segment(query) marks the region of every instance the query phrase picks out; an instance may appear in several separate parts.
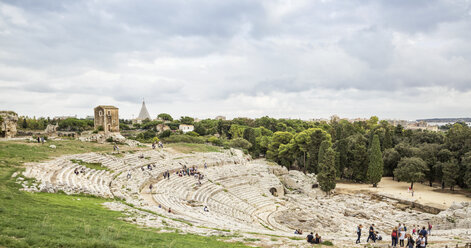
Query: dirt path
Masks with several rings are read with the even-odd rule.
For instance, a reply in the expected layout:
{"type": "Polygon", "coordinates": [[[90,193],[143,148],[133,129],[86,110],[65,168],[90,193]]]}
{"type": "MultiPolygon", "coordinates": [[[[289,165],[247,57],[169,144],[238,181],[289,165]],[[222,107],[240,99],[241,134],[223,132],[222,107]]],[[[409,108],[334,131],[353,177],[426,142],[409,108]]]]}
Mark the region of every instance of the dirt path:
{"type": "Polygon", "coordinates": [[[351,192],[359,192],[363,191],[383,194],[387,194],[393,197],[410,201],[415,201],[419,203],[442,209],[446,209],[454,202],[471,202],[471,198],[461,194],[453,194],[437,192],[434,191],[436,188],[421,184],[418,183],[414,184],[414,197],[408,191],[409,183],[393,181],[391,177],[384,177],[380,183],[379,183],[377,188],[374,188],[369,184],[338,183],[336,188],[338,192],[342,192],[346,193],[351,192]]]}

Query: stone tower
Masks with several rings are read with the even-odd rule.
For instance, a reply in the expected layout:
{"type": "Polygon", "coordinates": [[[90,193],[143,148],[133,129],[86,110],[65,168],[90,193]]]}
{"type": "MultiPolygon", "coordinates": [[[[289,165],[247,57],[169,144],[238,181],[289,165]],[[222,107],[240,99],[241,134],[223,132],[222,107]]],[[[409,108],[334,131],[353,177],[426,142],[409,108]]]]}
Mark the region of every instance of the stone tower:
{"type": "Polygon", "coordinates": [[[101,106],[97,106],[94,110],[94,128],[99,130],[101,126],[102,127],[104,132],[106,133],[115,132],[119,132],[119,117],[118,108],[113,106],[99,105],[101,106]]]}

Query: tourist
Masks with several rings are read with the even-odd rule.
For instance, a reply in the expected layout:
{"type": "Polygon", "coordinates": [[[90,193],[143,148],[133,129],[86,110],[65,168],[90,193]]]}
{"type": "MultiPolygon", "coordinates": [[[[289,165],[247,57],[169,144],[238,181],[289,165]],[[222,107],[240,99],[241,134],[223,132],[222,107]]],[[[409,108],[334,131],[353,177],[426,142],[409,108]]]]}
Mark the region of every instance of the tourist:
{"type": "Polygon", "coordinates": [[[205,161],[204,166],[205,170],[207,167],[207,163],[205,161]]]}
{"type": "Polygon", "coordinates": [[[75,168],[74,170],[74,174],[78,175],[79,173],[78,168],[75,168]]]}
{"type": "Polygon", "coordinates": [[[398,238],[398,231],[397,227],[394,227],[394,228],[391,234],[391,246],[395,248],[397,244],[398,238]]]}
{"type": "Polygon", "coordinates": [[[172,213],[172,212],[171,208],[168,208],[168,213],[172,213]]]}
{"type": "Polygon", "coordinates": [[[41,143],[44,144],[45,140],[45,138],[43,137],[41,137],[41,143]]]}
{"type": "Polygon", "coordinates": [[[369,229],[369,235],[366,242],[368,243],[371,238],[375,243],[374,230],[374,224],[372,224],[369,229]]]}
{"type": "Polygon", "coordinates": [[[209,210],[207,206],[204,207],[204,212],[209,212],[209,210]]]}
{"type": "Polygon", "coordinates": [[[406,232],[404,226],[399,232],[399,243],[400,247],[404,247],[404,243],[406,232]]]}
{"type": "Polygon", "coordinates": [[[128,172],[127,177],[127,179],[131,179],[131,174],[132,173],[128,172]]]}
{"type": "Polygon", "coordinates": [[[37,140],[37,142],[40,143],[40,137],[38,135],[37,140]]]}
{"type": "Polygon", "coordinates": [[[377,232],[379,231],[375,231],[375,240],[377,240],[381,241],[382,240],[382,236],[377,232]]]}
{"type": "Polygon", "coordinates": [[[307,236],[307,242],[309,243],[313,243],[314,239],[313,232],[312,232],[308,235],[307,236]]]}
{"type": "Polygon", "coordinates": [[[421,235],[424,240],[425,244],[427,244],[428,237],[428,233],[425,227],[426,226],[423,226],[421,231],[419,233],[419,238],[421,235]]]}
{"type": "Polygon", "coordinates": [[[416,227],[414,226],[412,231],[412,235],[414,235],[415,237],[416,233],[416,227]]]}
{"type": "Polygon", "coordinates": [[[150,192],[152,195],[152,190],[153,188],[152,184],[149,185],[150,192]]]}
{"type": "Polygon", "coordinates": [[[116,149],[117,153],[121,152],[119,151],[119,147],[120,146],[116,145],[116,149]]]}
{"type": "Polygon", "coordinates": [[[161,208],[161,204],[159,202],[158,208],[161,208]]]}
{"type": "Polygon", "coordinates": [[[428,222],[428,235],[431,235],[432,225],[431,226],[430,222],[428,222]]]}
{"type": "Polygon", "coordinates": [[[316,233],[315,235],[314,244],[320,244],[321,242],[321,236],[320,236],[316,233]]]}
{"type": "Polygon", "coordinates": [[[415,247],[420,248],[425,248],[426,246],[426,237],[425,237],[421,234],[419,234],[419,237],[416,242],[417,246],[415,247]]]}
{"type": "Polygon", "coordinates": [[[406,247],[409,248],[413,248],[413,247],[415,243],[415,242],[411,235],[409,234],[406,235],[407,241],[406,247]]]}
{"type": "Polygon", "coordinates": [[[155,149],[156,147],[155,142],[153,142],[152,145],[152,149],[155,149]]]}
{"type": "Polygon", "coordinates": [[[361,223],[359,226],[358,224],[357,231],[357,237],[356,244],[360,243],[361,233],[362,227],[361,223]]]}

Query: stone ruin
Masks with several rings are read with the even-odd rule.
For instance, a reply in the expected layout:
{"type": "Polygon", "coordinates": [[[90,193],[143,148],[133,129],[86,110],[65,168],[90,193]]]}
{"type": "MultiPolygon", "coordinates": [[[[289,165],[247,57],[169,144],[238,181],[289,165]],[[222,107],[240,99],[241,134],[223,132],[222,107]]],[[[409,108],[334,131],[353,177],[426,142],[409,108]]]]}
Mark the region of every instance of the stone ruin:
{"type": "Polygon", "coordinates": [[[0,111],[0,137],[9,138],[11,138],[15,136],[17,132],[17,128],[18,116],[15,112],[11,111],[0,111]]]}
{"type": "Polygon", "coordinates": [[[36,192],[64,192],[68,194],[86,193],[106,198],[118,198],[124,200],[128,205],[115,201],[104,204],[111,209],[125,213],[127,221],[148,227],[163,228],[169,227],[178,229],[183,232],[204,235],[234,235],[233,241],[242,241],[246,239],[258,240],[255,245],[267,247],[304,247],[306,243],[303,236],[293,234],[294,230],[299,228],[307,232],[319,232],[325,240],[332,240],[336,247],[363,247],[354,244],[356,226],[361,223],[367,228],[371,223],[375,223],[378,230],[385,240],[382,244],[390,243],[390,230],[400,222],[409,226],[424,225],[430,220],[434,225],[434,235],[429,238],[434,244],[426,247],[443,247],[456,244],[456,237],[471,241],[471,205],[467,203],[455,203],[451,208],[436,215],[411,209],[397,208],[398,202],[391,199],[379,200],[363,193],[326,195],[314,186],[318,183],[315,175],[287,169],[261,159],[253,160],[239,150],[231,149],[220,152],[183,154],[164,149],[115,154],[103,154],[93,153],[62,156],[50,161],[29,164],[22,174],[29,178],[35,178],[36,182],[29,184],[19,177],[17,181],[22,184],[24,190],[36,192]],[[188,168],[195,167],[205,176],[201,181],[194,177],[175,175],[184,167],[188,168]],[[99,163],[107,170],[100,170],[87,168],[76,162],[99,163]],[[162,178],[165,171],[172,173],[169,179],[162,178]],[[78,175],[74,174],[75,169],[84,170],[78,175]]]}

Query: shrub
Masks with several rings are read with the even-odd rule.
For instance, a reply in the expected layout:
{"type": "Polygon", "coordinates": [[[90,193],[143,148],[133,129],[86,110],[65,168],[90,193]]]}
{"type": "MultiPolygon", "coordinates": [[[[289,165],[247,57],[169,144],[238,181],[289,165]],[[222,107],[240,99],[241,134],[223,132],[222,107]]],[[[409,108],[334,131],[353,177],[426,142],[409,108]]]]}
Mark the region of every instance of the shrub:
{"type": "Polygon", "coordinates": [[[231,140],[229,144],[230,147],[246,149],[249,149],[252,145],[251,143],[246,140],[242,138],[238,138],[231,140]]]}
{"type": "Polygon", "coordinates": [[[213,144],[213,145],[222,146],[223,142],[218,138],[214,136],[212,136],[208,138],[207,141],[213,144]]]}
{"type": "Polygon", "coordinates": [[[187,132],[186,135],[193,136],[194,137],[198,137],[199,135],[199,134],[193,131],[189,131],[191,132],[187,132]]]}
{"type": "Polygon", "coordinates": [[[187,135],[173,135],[171,136],[164,139],[164,140],[169,143],[205,143],[205,140],[201,137],[195,137],[187,135]]]}
{"type": "Polygon", "coordinates": [[[171,136],[172,133],[171,130],[166,130],[164,131],[159,134],[159,138],[161,139],[171,136]]]}

